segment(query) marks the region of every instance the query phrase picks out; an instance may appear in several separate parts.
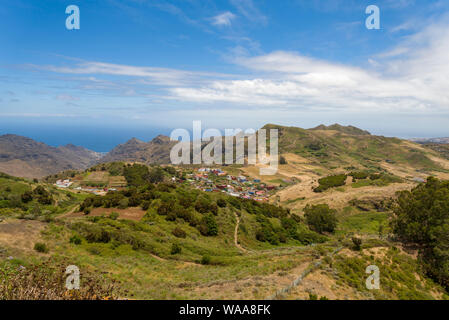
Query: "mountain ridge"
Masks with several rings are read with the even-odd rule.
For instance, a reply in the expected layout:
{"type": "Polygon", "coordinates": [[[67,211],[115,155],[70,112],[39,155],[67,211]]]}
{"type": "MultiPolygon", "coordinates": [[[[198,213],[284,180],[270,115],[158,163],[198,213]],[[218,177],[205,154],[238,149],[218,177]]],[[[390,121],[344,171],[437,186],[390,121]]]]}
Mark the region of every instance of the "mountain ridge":
{"type": "Polygon", "coordinates": [[[75,170],[87,168],[95,163],[101,158],[101,154],[83,147],[70,144],[64,146],[54,147],[27,137],[13,134],[0,135],[0,171],[11,175],[29,178],[39,178],[51,174],[66,170],[75,170]]]}

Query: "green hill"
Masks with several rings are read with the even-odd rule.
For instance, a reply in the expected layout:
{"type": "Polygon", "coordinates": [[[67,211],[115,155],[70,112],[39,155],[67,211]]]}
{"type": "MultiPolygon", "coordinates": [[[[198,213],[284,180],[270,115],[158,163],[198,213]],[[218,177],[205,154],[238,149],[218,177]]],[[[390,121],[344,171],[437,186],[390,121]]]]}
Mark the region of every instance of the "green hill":
{"type": "Polygon", "coordinates": [[[279,145],[280,153],[293,153],[306,158],[327,168],[346,167],[353,166],[359,168],[363,168],[374,169],[379,168],[379,163],[385,163],[411,166],[417,170],[439,171],[444,170],[441,166],[430,159],[429,156],[436,155],[431,149],[422,148],[420,145],[396,138],[392,138],[372,135],[368,132],[351,126],[346,127],[337,124],[327,127],[322,125],[312,129],[304,129],[296,127],[287,127],[270,124],[263,127],[263,129],[279,129],[279,145]]]}

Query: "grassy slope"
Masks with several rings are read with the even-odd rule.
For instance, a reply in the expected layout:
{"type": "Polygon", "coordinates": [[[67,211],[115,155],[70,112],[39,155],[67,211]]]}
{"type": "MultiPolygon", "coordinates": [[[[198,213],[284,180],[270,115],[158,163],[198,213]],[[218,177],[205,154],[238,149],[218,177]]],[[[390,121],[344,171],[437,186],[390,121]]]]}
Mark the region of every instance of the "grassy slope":
{"type": "Polygon", "coordinates": [[[387,160],[392,163],[405,164],[412,166],[418,170],[443,170],[438,164],[429,159],[428,154],[434,154],[431,150],[425,151],[421,148],[415,147],[410,143],[404,144],[401,139],[370,135],[347,127],[321,127],[326,130],[311,129],[310,130],[294,127],[286,127],[274,125],[266,125],[264,129],[272,129],[277,128],[279,131],[279,147],[281,153],[294,153],[318,163],[327,168],[351,166],[372,169],[378,169],[380,162],[387,160]]]}

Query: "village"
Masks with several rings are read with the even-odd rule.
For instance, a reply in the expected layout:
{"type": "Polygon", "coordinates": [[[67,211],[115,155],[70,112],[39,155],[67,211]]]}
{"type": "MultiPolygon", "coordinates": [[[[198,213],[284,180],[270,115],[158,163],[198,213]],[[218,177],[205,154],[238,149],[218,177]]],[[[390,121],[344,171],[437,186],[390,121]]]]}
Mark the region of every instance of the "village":
{"type": "Polygon", "coordinates": [[[242,175],[236,176],[230,175],[221,169],[213,168],[200,168],[186,175],[187,178],[186,183],[188,183],[196,188],[206,192],[221,192],[226,193],[231,196],[258,201],[268,201],[269,198],[278,187],[262,183],[260,179],[251,179],[242,175]]]}
{"type": "MultiPolygon", "coordinates": [[[[183,179],[174,176],[170,178],[172,183],[186,184],[194,188],[207,192],[222,192],[234,197],[238,197],[246,199],[251,199],[257,201],[268,201],[270,196],[280,187],[266,184],[259,179],[252,179],[243,175],[232,175],[218,168],[198,168],[188,170],[183,172],[183,179]]],[[[69,179],[60,179],[53,184],[59,188],[80,192],[85,192],[103,196],[110,191],[116,191],[121,188],[112,187],[99,182],[97,186],[92,181],[87,185],[82,181],[73,181],[69,179]]]]}
{"type": "Polygon", "coordinates": [[[112,191],[117,191],[117,189],[115,188],[107,188],[93,187],[81,186],[75,187],[73,186],[74,182],[69,179],[64,179],[66,180],[57,180],[55,184],[53,185],[59,188],[85,192],[90,193],[97,195],[103,196],[107,194],[107,192],[112,191]]]}

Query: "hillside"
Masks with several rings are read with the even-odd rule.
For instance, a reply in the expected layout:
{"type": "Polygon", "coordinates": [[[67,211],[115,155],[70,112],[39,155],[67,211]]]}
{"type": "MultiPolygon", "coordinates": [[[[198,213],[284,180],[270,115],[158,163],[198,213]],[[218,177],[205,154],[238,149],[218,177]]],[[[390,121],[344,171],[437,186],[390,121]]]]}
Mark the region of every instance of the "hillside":
{"type": "MultiPolygon", "coordinates": [[[[438,160],[442,155],[438,148],[422,145],[405,140],[372,135],[368,132],[352,126],[343,126],[336,124],[329,126],[321,125],[311,129],[306,129],[268,124],[262,128],[277,128],[279,132],[279,145],[281,154],[295,154],[326,170],[349,167],[374,170],[393,165],[411,167],[415,170],[427,173],[444,170],[438,160]]],[[[0,171],[23,177],[40,177],[66,170],[85,169],[96,163],[105,163],[117,161],[136,162],[151,164],[170,164],[170,150],[178,142],[171,142],[169,137],[160,135],[148,142],[143,141],[133,138],[123,144],[117,146],[103,157],[99,154],[81,147],[70,145],[55,148],[32,140],[28,138],[12,135],[5,135],[0,137],[0,171]]]]}
{"type": "MultiPolygon", "coordinates": [[[[415,236],[415,229],[398,229],[409,216],[402,213],[413,208],[407,205],[412,202],[425,206],[429,194],[421,192],[424,184],[430,195],[435,186],[441,189],[440,197],[422,218],[432,217],[428,213],[438,210],[445,214],[447,183],[438,183],[429,175],[449,180],[449,162],[436,151],[419,144],[394,138],[375,136],[356,128],[337,125],[307,129],[266,124],[265,128],[279,128],[282,161],[275,176],[259,176],[260,165],[214,166],[210,167],[155,165],[156,160],[164,163],[172,144],[167,137],[160,136],[147,143],[134,138],[111,151],[108,156],[122,161],[106,162],[107,158],[85,170],[68,170],[49,176],[37,183],[0,174],[0,272],[10,269],[11,277],[6,284],[15,283],[20,265],[31,271],[71,264],[79,266],[82,274],[99,274],[118,291],[103,296],[141,299],[447,299],[447,276],[443,273],[446,256],[443,236],[436,257],[442,264],[423,263],[423,255],[407,237],[415,236]],[[365,287],[366,267],[374,264],[379,267],[382,277],[380,290],[372,291],[365,287]]],[[[12,294],[0,279],[0,295],[12,294]]],[[[429,233],[440,230],[436,220],[434,230],[423,230],[429,233]]],[[[77,147],[67,146],[68,153],[77,147]]],[[[423,242],[431,248],[433,241],[423,242]]]]}
{"type": "MultiPolygon", "coordinates": [[[[292,153],[302,157],[326,169],[341,167],[351,167],[369,169],[378,169],[384,166],[393,164],[410,166],[417,170],[429,172],[445,169],[436,161],[432,161],[434,157],[440,158],[440,154],[427,147],[406,140],[372,135],[367,131],[351,126],[344,126],[337,124],[329,126],[321,125],[311,129],[306,129],[268,124],[263,127],[264,129],[277,128],[279,132],[279,150],[281,154],[292,153]]],[[[148,142],[144,142],[134,138],[123,144],[118,146],[101,159],[101,162],[123,161],[159,164],[170,164],[169,154],[172,147],[177,142],[170,142],[169,137],[159,136],[148,142]]]]}
{"type": "MultiPolygon", "coordinates": [[[[221,193],[202,192],[192,186],[184,169],[169,167],[150,169],[160,171],[156,184],[141,178],[146,176],[145,165],[121,165],[131,187],[109,192],[103,196],[78,193],[71,189],[62,190],[43,183],[38,184],[4,175],[0,177],[0,257],[0,272],[6,272],[7,278],[0,280],[0,297],[31,298],[28,292],[45,291],[59,281],[44,273],[70,264],[78,265],[83,276],[97,275],[89,279],[89,284],[100,287],[98,274],[115,290],[99,290],[100,297],[140,299],[376,299],[442,299],[447,297],[443,288],[428,278],[423,272],[416,257],[417,252],[392,239],[388,222],[390,211],[362,210],[355,204],[347,208],[335,210],[320,206],[304,210],[311,216],[323,213],[335,215],[334,228],[323,230],[307,216],[301,217],[277,205],[232,197],[221,193]],[[371,291],[364,286],[366,266],[374,263],[379,266],[382,277],[381,290],[371,291]],[[34,276],[46,275],[41,288],[34,288],[32,282],[20,282],[21,271],[34,276]],[[20,283],[22,296],[9,290],[11,283],[20,283]],[[359,247],[355,247],[354,237],[361,238],[359,247]],[[176,184],[169,182],[178,179],[176,184]]],[[[107,170],[116,170],[119,165],[115,164],[107,170]]],[[[55,299],[62,297],[53,292],[55,299]]],[[[80,299],[90,298],[81,294],[80,299]]]]}
{"type": "Polygon", "coordinates": [[[131,139],[125,143],[117,146],[103,157],[100,161],[105,163],[109,162],[120,161],[138,162],[150,164],[151,163],[170,163],[170,150],[177,142],[171,142],[169,137],[160,135],[149,142],[144,142],[134,138],[131,139]]]}
{"type": "Polygon", "coordinates": [[[65,146],[53,147],[26,137],[10,134],[0,136],[0,171],[16,176],[31,178],[38,178],[65,170],[82,169],[89,167],[102,157],[99,153],[80,147],[75,146],[70,144],[65,146]]]}
{"type": "Polygon", "coordinates": [[[406,140],[372,135],[368,132],[351,126],[334,125],[327,127],[322,125],[312,129],[306,129],[274,125],[270,124],[263,127],[265,129],[279,129],[279,149],[281,154],[292,153],[304,158],[327,169],[343,167],[350,167],[370,169],[378,169],[386,165],[394,164],[412,166],[415,170],[430,171],[443,169],[440,165],[430,158],[439,157],[437,153],[418,144],[406,140]]]}

